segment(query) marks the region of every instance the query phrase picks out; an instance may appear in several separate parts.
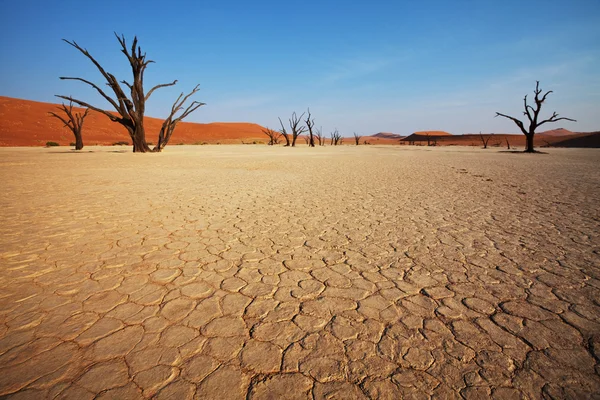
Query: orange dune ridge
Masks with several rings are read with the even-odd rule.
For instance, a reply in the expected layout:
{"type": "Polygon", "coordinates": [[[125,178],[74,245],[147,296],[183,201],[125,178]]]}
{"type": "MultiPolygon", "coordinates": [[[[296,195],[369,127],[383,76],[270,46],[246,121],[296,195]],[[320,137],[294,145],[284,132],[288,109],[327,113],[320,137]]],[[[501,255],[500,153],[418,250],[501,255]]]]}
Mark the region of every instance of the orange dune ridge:
{"type": "MultiPolygon", "coordinates": [[[[50,110],[60,115],[58,108],[59,104],[46,103],[0,96],[0,146],[44,146],[49,140],[66,146],[75,141],[74,137],[70,130],[59,120],[49,115],[50,110]]],[[[262,132],[263,127],[257,124],[240,122],[232,123],[197,123],[181,122],[177,126],[169,144],[234,143],[268,142],[268,138],[262,132]]],[[[104,115],[91,111],[85,120],[82,132],[84,145],[109,145],[119,142],[131,142],[128,133],[120,124],[112,122],[104,115]]],[[[148,142],[155,143],[163,120],[157,118],[145,117],[146,137],[148,142]]],[[[73,107],[75,112],[83,112],[85,109],[73,107]]]]}
{"type": "Polygon", "coordinates": [[[412,134],[416,135],[420,135],[427,136],[425,135],[436,136],[452,136],[452,134],[445,131],[419,131],[412,134]]]}

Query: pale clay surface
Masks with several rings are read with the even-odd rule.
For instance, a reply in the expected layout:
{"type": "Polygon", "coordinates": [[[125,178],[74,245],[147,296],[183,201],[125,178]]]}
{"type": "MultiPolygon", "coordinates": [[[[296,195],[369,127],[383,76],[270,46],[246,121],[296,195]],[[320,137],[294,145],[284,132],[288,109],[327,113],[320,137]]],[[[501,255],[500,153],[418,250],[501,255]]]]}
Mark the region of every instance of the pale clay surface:
{"type": "Polygon", "coordinates": [[[377,147],[273,148],[265,146],[169,146],[163,154],[133,155],[128,147],[86,148],[81,155],[64,148],[0,148],[2,186],[0,201],[0,394],[16,399],[68,398],[73,399],[114,398],[319,399],[589,398],[600,394],[600,151],[553,149],[546,155],[510,154],[476,148],[377,147]]]}

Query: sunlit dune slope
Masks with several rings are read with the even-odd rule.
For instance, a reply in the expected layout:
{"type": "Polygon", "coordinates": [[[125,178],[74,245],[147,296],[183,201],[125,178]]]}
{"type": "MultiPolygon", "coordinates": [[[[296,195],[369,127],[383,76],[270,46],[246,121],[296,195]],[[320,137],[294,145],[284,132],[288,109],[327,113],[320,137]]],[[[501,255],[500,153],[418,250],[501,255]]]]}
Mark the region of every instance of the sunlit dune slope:
{"type": "MultiPolygon", "coordinates": [[[[58,104],[31,101],[0,96],[0,146],[33,146],[44,145],[49,141],[57,142],[61,145],[67,145],[75,140],[72,134],[58,119],[49,116],[49,112],[58,110],[58,104]]],[[[169,144],[228,143],[237,143],[259,141],[267,142],[267,137],[263,134],[261,125],[250,123],[222,123],[218,122],[205,124],[181,122],[177,127],[169,144]]],[[[103,145],[130,141],[127,132],[120,124],[112,122],[104,115],[91,111],[85,120],[82,134],[85,145],[92,145],[99,144],[103,145]]],[[[162,123],[161,119],[147,117],[145,121],[147,141],[155,143],[162,123]]],[[[84,111],[80,108],[73,108],[80,113],[84,111]]]]}

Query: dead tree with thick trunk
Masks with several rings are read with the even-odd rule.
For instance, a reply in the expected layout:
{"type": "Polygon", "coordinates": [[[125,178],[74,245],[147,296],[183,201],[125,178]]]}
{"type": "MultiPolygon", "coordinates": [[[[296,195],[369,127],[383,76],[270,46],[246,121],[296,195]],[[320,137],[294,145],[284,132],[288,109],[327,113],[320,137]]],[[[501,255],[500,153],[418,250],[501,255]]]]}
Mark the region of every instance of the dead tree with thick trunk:
{"type": "Polygon", "coordinates": [[[278,116],[278,118],[280,122],[281,128],[280,132],[281,134],[284,138],[286,142],[285,146],[283,147],[289,147],[290,145],[289,133],[287,131],[281,119],[278,116]]]}
{"type": "Polygon", "coordinates": [[[298,118],[295,112],[293,112],[292,116],[289,120],[289,123],[291,131],[292,139],[291,146],[294,147],[297,139],[300,135],[306,132],[306,127],[300,124],[305,113],[301,114],[298,118]]]}
{"type": "Polygon", "coordinates": [[[117,114],[112,113],[91,105],[86,102],[67,96],[58,95],[57,97],[65,99],[105,115],[112,121],[120,124],[125,127],[132,141],[134,152],[141,152],[160,151],[168,141],[177,123],[203,104],[195,101],[186,108],[180,117],[175,118],[174,114],[178,111],[183,109],[183,105],[188,98],[197,91],[197,87],[180,102],[182,95],[177,99],[172,108],[171,116],[165,122],[161,131],[163,138],[162,142],[159,135],[159,142],[164,144],[161,148],[158,144],[153,150],[147,144],[144,123],[144,119],[146,103],[154,91],[160,88],[176,85],[177,80],[170,83],[160,84],[155,86],[145,93],[143,85],[144,79],[144,73],[148,65],[154,61],[146,59],[146,55],[138,45],[137,37],[134,38],[131,48],[128,47],[124,36],[119,36],[115,33],[121,47],[121,51],[127,58],[131,68],[133,79],[130,83],[124,80],[119,82],[114,75],[106,71],[100,64],[86,49],[81,47],[74,41],[63,40],[86,56],[96,67],[106,81],[107,85],[114,94],[114,98],[110,96],[97,85],[85,79],[77,77],[59,77],[63,80],[75,80],[80,81],[92,87],[116,110],[117,114]],[[127,87],[130,93],[129,98],[122,87],[127,87]]]}
{"type": "Polygon", "coordinates": [[[269,137],[269,141],[268,145],[274,145],[278,144],[281,137],[282,136],[280,132],[271,129],[267,127],[268,128],[263,129],[262,132],[269,137]]]}
{"type": "Polygon", "coordinates": [[[481,130],[479,134],[479,135],[483,145],[484,150],[485,148],[486,150],[490,139],[492,138],[493,134],[485,136],[481,133],[481,130]]]}
{"type": "Polygon", "coordinates": [[[305,121],[309,133],[307,139],[307,144],[311,147],[315,147],[313,130],[314,124],[314,119],[311,119],[311,116],[310,109],[308,109],[308,115],[305,121]]]}
{"type": "Polygon", "coordinates": [[[358,146],[360,142],[361,136],[355,132],[353,134],[355,142],[356,145],[358,146]]]}
{"type": "Polygon", "coordinates": [[[68,108],[64,103],[58,108],[66,114],[66,118],[53,112],[49,112],[50,115],[62,121],[66,127],[67,127],[71,130],[75,137],[75,150],[81,150],[84,146],[81,133],[84,121],[89,112],[89,108],[87,108],[83,114],[73,112],[73,104],[70,100],[68,108]]]}
{"type": "Polygon", "coordinates": [[[562,120],[576,122],[576,120],[565,117],[558,117],[559,115],[555,111],[550,118],[540,121],[539,120],[539,115],[543,104],[549,94],[554,91],[548,91],[540,97],[542,91],[539,87],[539,81],[536,81],[536,88],[534,91],[535,96],[534,99],[535,107],[527,103],[527,94],[524,98],[524,107],[525,111],[523,113],[529,121],[529,129],[525,128],[524,123],[520,120],[511,116],[496,112],[496,117],[499,116],[507,118],[513,121],[520,129],[526,137],[526,145],[525,152],[532,153],[534,152],[534,137],[536,129],[543,124],[550,122],[556,122],[562,120]]]}

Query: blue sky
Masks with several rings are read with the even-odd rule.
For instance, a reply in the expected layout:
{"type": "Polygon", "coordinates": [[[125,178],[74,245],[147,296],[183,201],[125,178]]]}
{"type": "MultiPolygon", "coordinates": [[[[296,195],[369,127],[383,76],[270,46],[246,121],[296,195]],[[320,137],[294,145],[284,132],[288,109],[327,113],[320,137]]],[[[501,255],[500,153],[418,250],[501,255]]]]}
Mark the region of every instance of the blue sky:
{"type": "Polygon", "coordinates": [[[493,1],[489,0],[373,1],[168,1],[0,1],[0,95],[57,103],[54,94],[72,95],[108,109],[108,105],[82,83],[58,80],[58,76],[78,76],[103,84],[102,78],[87,59],[60,39],[75,40],[120,79],[130,79],[130,71],[112,32],[122,33],[129,41],[137,34],[141,47],[154,62],[145,72],[146,87],[178,79],[177,87],[157,90],[147,105],[147,116],[164,117],[178,94],[200,83],[201,89],[195,99],[208,103],[187,119],[194,122],[247,121],[278,128],[278,116],[285,120],[294,110],[300,113],[310,107],[317,124],[327,133],[337,128],[345,135],[375,133],[381,131],[405,134],[420,130],[445,130],[455,134],[478,132],[518,132],[512,121],[493,117],[496,111],[522,117],[522,97],[528,93],[530,99],[537,79],[544,90],[553,90],[543,110],[577,119],[578,123],[560,122],[546,127],[563,127],[576,131],[600,130],[600,0],[493,1]]]}

